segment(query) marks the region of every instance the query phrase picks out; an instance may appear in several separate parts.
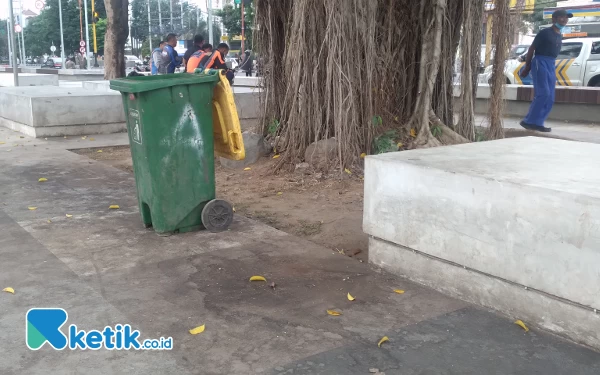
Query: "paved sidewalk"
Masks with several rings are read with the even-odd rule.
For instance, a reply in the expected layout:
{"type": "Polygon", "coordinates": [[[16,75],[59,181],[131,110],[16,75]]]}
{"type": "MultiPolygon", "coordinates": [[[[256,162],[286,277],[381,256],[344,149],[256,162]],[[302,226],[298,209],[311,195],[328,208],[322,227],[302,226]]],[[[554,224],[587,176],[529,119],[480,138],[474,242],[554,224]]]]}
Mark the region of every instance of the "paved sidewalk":
{"type": "Polygon", "coordinates": [[[388,374],[600,374],[600,354],[534,329],[526,334],[509,319],[454,299],[254,221],[237,216],[230,231],[215,235],[203,231],[162,238],[140,224],[133,175],[65,150],[74,147],[103,147],[123,143],[127,135],[91,136],[96,139],[30,139],[0,127],[0,171],[0,289],[11,285],[17,294],[0,293],[0,374],[147,374],[368,374],[371,367],[388,374]],[[35,352],[25,347],[25,313],[32,307],[61,307],[69,312],[68,324],[77,324],[79,329],[98,329],[128,322],[145,337],[173,336],[173,351],[55,351],[47,345],[35,352]],[[264,283],[248,283],[251,275],[262,275],[277,284],[274,290],[264,283]],[[193,336],[187,330],[206,323],[206,332],[193,336]],[[326,309],[340,309],[342,316],[327,316],[326,309]],[[391,340],[378,349],[377,341],[385,334],[391,340]],[[345,298],[348,291],[357,299],[352,303],[345,298]],[[110,204],[120,204],[120,210],[108,210],[110,204]],[[407,291],[402,295],[391,292],[394,288],[407,291]],[[45,177],[49,180],[39,184],[38,178],[45,177]]]}

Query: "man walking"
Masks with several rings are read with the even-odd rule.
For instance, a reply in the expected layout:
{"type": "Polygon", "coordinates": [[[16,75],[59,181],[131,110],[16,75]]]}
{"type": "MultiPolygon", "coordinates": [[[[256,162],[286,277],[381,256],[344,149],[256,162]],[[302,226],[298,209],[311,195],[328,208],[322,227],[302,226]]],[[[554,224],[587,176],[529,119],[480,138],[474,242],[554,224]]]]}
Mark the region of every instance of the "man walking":
{"type": "Polygon", "coordinates": [[[177,45],[177,35],[173,33],[167,34],[166,43],[164,48],[167,53],[169,61],[167,68],[167,73],[169,74],[174,73],[176,68],[180,65],[181,61],[175,48],[177,45]]]}
{"type": "Polygon", "coordinates": [[[165,43],[166,45],[165,41],[160,41],[157,48],[156,47],[152,53],[151,60],[151,74],[153,75],[162,74],[166,74],[166,65],[165,63],[166,57],[163,53],[165,43]]]}
{"type": "Polygon", "coordinates": [[[556,79],[555,70],[555,62],[562,46],[562,29],[568,24],[568,19],[573,17],[572,13],[569,13],[562,9],[554,11],[552,18],[553,25],[539,32],[536,36],[528,51],[525,65],[519,73],[521,77],[526,77],[531,71],[534,89],[534,98],[531,104],[528,114],[520,124],[524,128],[530,130],[535,130],[543,132],[550,132],[551,128],[545,127],[544,123],[550,112],[554,103],[556,79]]]}

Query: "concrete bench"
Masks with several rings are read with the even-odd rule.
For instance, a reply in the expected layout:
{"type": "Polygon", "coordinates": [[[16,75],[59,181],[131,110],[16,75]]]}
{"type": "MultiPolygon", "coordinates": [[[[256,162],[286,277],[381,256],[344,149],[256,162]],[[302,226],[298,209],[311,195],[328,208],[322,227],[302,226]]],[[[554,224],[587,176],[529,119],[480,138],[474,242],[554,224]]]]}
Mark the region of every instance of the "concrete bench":
{"type": "Polygon", "coordinates": [[[364,230],[369,236],[369,261],[389,271],[446,293],[501,312],[590,346],[600,349],[600,168],[597,160],[600,156],[600,145],[542,138],[527,137],[370,156],[366,159],[364,208],[364,230]]]}
{"type": "MultiPolygon", "coordinates": [[[[235,85],[233,88],[235,101],[239,118],[244,120],[249,119],[257,119],[259,115],[260,102],[259,101],[260,89],[255,87],[239,86],[235,85]]],[[[86,89],[106,92],[111,91],[109,81],[104,80],[102,81],[84,81],[82,85],[86,89]]],[[[256,77],[251,77],[252,82],[256,83],[257,81],[256,77]]],[[[236,83],[242,77],[237,77],[235,80],[236,83]]],[[[246,84],[251,81],[248,81],[241,84],[246,84]]]]}
{"type": "Polygon", "coordinates": [[[102,134],[126,131],[124,114],[120,93],[92,91],[81,88],[68,88],[48,86],[39,87],[9,87],[0,89],[0,125],[16,130],[33,137],[46,137],[68,135],[93,134],[102,134]]]}
{"type": "MultiPolygon", "coordinates": [[[[82,88],[49,86],[29,87],[12,87],[0,88],[0,125],[23,133],[33,137],[46,137],[70,135],[105,134],[127,131],[122,103],[121,94],[110,89],[108,81],[85,81],[82,88]]],[[[256,126],[259,112],[259,89],[246,87],[234,87],[234,95],[239,117],[243,122],[244,130],[256,126]]]]}
{"type": "MultiPolygon", "coordinates": [[[[57,75],[52,75],[29,73],[21,73],[18,78],[19,80],[19,86],[58,86],[59,80],[57,75]]],[[[12,73],[0,73],[0,87],[14,87],[14,77],[12,73]]]]}

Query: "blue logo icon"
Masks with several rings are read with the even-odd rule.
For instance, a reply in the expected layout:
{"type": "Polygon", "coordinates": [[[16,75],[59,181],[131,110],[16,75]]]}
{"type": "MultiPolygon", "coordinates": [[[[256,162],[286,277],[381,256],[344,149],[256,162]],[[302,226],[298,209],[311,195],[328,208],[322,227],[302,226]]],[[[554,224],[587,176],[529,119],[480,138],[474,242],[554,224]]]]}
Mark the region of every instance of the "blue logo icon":
{"type": "Polygon", "coordinates": [[[26,315],[26,343],[29,349],[36,350],[42,348],[47,341],[54,350],[62,350],[68,346],[71,350],[80,349],[98,350],[103,348],[110,350],[127,350],[131,349],[140,350],[172,350],[173,342],[172,337],[155,339],[140,339],[140,330],[135,330],[128,324],[117,324],[113,327],[107,326],[102,330],[79,330],[75,324],[71,324],[68,329],[68,337],[60,329],[68,321],[68,314],[63,308],[31,308],[26,315]]]}
{"type": "Polygon", "coordinates": [[[66,322],[68,318],[68,314],[64,309],[58,308],[33,308],[28,311],[26,315],[26,343],[30,350],[39,350],[47,341],[55,350],[62,350],[67,346],[68,342],[67,337],[62,333],[60,329],[66,322]]]}

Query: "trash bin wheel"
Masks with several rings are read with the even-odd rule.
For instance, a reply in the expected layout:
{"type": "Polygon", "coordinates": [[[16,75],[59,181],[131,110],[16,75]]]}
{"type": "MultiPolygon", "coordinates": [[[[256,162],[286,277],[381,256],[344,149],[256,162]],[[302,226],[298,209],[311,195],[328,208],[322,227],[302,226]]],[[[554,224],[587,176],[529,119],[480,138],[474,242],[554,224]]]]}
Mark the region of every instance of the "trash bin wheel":
{"type": "Polygon", "coordinates": [[[211,232],[221,232],[227,230],[233,220],[233,207],[226,201],[218,199],[215,199],[208,202],[203,209],[201,215],[202,224],[211,232]]]}

